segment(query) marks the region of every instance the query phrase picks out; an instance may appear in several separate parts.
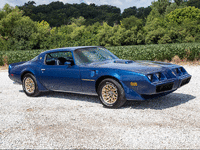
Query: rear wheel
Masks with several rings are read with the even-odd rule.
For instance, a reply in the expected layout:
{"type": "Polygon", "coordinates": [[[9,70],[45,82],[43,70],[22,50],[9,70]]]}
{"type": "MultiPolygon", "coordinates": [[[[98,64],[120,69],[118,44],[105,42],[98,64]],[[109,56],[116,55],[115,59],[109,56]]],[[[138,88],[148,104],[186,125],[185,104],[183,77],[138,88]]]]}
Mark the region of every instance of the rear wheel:
{"type": "Polygon", "coordinates": [[[120,107],[126,102],[124,90],[120,83],[113,79],[109,78],[107,79],[105,79],[99,84],[98,91],[99,98],[101,102],[105,107],[110,108],[116,108],[120,107]]]}
{"type": "Polygon", "coordinates": [[[33,97],[39,95],[40,92],[39,92],[37,84],[36,79],[31,73],[28,73],[24,75],[23,80],[23,84],[22,82],[23,89],[27,96],[31,96],[33,97]]]}

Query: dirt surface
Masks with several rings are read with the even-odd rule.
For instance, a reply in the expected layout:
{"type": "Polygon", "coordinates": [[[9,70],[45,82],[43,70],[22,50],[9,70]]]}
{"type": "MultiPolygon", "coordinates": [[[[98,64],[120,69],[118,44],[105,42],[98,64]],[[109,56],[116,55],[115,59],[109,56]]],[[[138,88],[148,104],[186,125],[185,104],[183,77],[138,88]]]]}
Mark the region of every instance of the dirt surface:
{"type": "Polygon", "coordinates": [[[200,73],[200,66],[184,66],[192,76],[191,82],[171,94],[160,98],[142,102],[127,102],[124,107],[117,109],[108,109],[103,107],[95,96],[89,96],[74,94],[50,92],[52,93],[44,93],[40,96],[35,98],[27,97],[23,91],[21,85],[16,85],[8,78],[8,74],[6,70],[0,72],[0,149],[17,148],[17,149],[40,148],[74,148],[107,149],[105,148],[114,149],[120,148],[127,149],[145,149],[149,148],[164,149],[185,149],[187,148],[200,149],[200,73]]]}
{"type": "Polygon", "coordinates": [[[7,71],[8,70],[8,66],[0,66],[0,71],[7,71]]]}

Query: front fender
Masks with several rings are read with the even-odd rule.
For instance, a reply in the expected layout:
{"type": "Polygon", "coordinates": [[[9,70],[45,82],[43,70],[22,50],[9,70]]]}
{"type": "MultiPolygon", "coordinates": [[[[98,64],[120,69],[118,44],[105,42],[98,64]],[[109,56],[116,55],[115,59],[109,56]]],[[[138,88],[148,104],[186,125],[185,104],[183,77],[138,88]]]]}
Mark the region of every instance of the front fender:
{"type": "Polygon", "coordinates": [[[138,73],[130,72],[132,71],[116,70],[108,70],[101,73],[101,76],[96,80],[96,84],[95,86],[97,91],[98,86],[103,79],[107,78],[111,77],[109,78],[113,78],[117,80],[118,80],[118,81],[122,86],[125,92],[125,98],[129,100],[135,100],[135,99],[139,100],[143,100],[143,99],[134,89],[130,87],[130,82],[137,82],[138,78],[140,81],[140,79],[144,77],[144,76],[138,73]]]}

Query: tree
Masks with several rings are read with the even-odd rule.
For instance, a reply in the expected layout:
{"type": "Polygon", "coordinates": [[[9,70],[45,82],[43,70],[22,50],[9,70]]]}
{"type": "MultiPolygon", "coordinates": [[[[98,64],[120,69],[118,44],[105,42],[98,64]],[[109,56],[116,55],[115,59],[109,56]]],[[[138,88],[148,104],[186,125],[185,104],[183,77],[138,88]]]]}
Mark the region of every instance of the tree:
{"type": "Polygon", "coordinates": [[[100,43],[100,45],[106,46],[104,45],[109,46],[112,44],[108,42],[108,39],[112,36],[111,29],[112,31],[112,27],[110,26],[105,22],[104,21],[102,28],[100,28],[97,35],[98,39],[98,40],[100,43]]]}
{"type": "Polygon", "coordinates": [[[153,9],[157,10],[162,16],[165,12],[167,7],[168,6],[172,3],[169,2],[169,0],[160,0],[152,2],[152,6],[151,4],[152,9],[153,9]]]}
{"type": "Polygon", "coordinates": [[[46,5],[42,5],[34,6],[34,1],[29,2],[20,7],[19,8],[25,12],[24,15],[29,16],[32,20],[36,21],[40,21],[44,20],[48,22],[52,28],[53,27],[57,26],[58,27],[62,25],[69,24],[72,17],[77,18],[81,16],[85,18],[86,20],[86,24],[89,25],[94,24],[92,23],[98,22],[102,23],[103,21],[107,21],[109,25],[113,26],[115,22],[116,23],[119,24],[121,17],[121,10],[118,8],[114,6],[106,5],[97,6],[93,4],[88,5],[84,3],[78,4],[65,4],[62,2],[57,1],[46,5]]]}
{"type": "Polygon", "coordinates": [[[13,11],[14,7],[13,7],[6,3],[3,8],[4,9],[0,10],[0,20],[7,16],[9,13],[13,11]]]}
{"type": "Polygon", "coordinates": [[[200,39],[199,33],[200,31],[200,9],[193,7],[189,6],[181,9],[176,9],[167,15],[166,16],[166,20],[168,23],[168,28],[172,27],[174,28],[175,26],[177,35],[176,37],[178,40],[178,42],[190,42],[199,41],[200,39]]]}
{"type": "Polygon", "coordinates": [[[157,44],[158,42],[166,32],[165,27],[166,29],[166,22],[163,16],[164,14],[163,15],[159,13],[158,9],[154,8],[150,13],[148,17],[147,18],[146,24],[144,28],[145,32],[146,32],[145,41],[146,44],[157,44]]]}
{"type": "Polygon", "coordinates": [[[144,16],[143,14],[144,18],[148,18],[147,17],[150,13],[152,9],[149,5],[148,8],[147,6],[144,10],[144,16]]]}
{"type": "Polygon", "coordinates": [[[177,9],[168,14],[166,17],[169,22],[178,23],[176,24],[181,24],[185,21],[189,22],[194,21],[198,21],[200,24],[200,9],[194,7],[188,6],[190,7],[186,7],[181,9],[177,9]]]}
{"type": "Polygon", "coordinates": [[[43,20],[44,21],[39,22],[38,21],[36,25],[37,27],[37,31],[34,33],[32,33],[31,38],[31,45],[35,46],[34,47],[34,49],[46,49],[50,48],[51,42],[50,44],[49,38],[50,40],[50,31],[51,29],[49,24],[47,23],[49,22],[47,22],[43,20]]]}
{"type": "MultiPolygon", "coordinates": [[[[0,34],[2,39],[6,41],[11,45],[12,45],[12,49],[31,49],[33,48],[30,43],[30,40],[33,33],[36,32],[36,24],[28,17],[23,15],[22,11],[20,11],[16,6],[15,8],[11,7],[7,4],[3,7],[4,16],[0,21],[0,34]]],[[[2,14],[1,12],[0,14],[2,14]]]]}
{"type": "Polygon", "coordinates": [[[200,9],[200,1],[198,0],[189,0],[187,3],[188,6],[193,6],[200,9]]]}
{"type": "Polygon", "coordinates": [[[27,16],[32,17],[33,12],[32,12],[36,6],[33,5],[37,4],[33,1],[28,1],[28,3],[25,3],[21,8],[19,5],[19,9],[23,10],[26,15],[27,16]]]}
{"type": "Polygon", "coordinates": [[[143,24],[142,20],[137,18],[134,16],[129,16],[131,17],[122,19],[121,24],[121,26],[125,28],[126,30],[130,30],[132,27],[136,27],[137,29],[138,30],[142,28],[142,24],[143,24]]]}
{"type": "Polygon", "coordinates": [[[144,19],[147,18],[147,17],[151,11],[152,10],[150,6],[145,8],[143,7],[138,8],[138,9],[134,6],[132,7],[130,7],[124,10],[124,12],[122,14],[122,18],[127,18],[133,15],[138,18],[140,19],[144,19]]]}
{"type": "Polygon", "coordinates": [[[171,3],[171,4],[167,6],[165,14],[166,15],[178,8],[180,7],[175,3],[171,3]]]}
{"type": "Polygon", "coordinates": [[[80,26],[84,25],[85,21],[84,17],[80,16],[80,17],[76,19],[73,17],[71,19],[71,24],[75,23],[76,25],[80,27],[80,26]]]}
{"type": "Polygon", "coordinates": [[[177,5],[179,6],[185,2],[182,0],[174,0],[177,5]]]}
{"type": "Polygon", "coordinates": [[[137,12],[137,8],[134,6],[132,7],[130,7],[126,9],[125,8],[123,14],[122,12],[122,17],[125,18],[129,17],[133,15],[136,16],[137,12]]]}

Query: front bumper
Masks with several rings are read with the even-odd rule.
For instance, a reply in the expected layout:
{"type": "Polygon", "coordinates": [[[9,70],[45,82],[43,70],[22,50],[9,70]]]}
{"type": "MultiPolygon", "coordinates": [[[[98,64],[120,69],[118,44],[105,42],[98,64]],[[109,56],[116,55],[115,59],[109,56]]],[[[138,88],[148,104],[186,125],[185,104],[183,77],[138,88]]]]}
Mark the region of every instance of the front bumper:
{"type": "Polygon", "coordinates": [[[173,92],[179,88],[189,83],[191,79],[191,75],[187,74],[184,75],[176,78],[175,78],[158,82],[154,83],[152,83],[140,82],[138,87],[131,88],[129,87],[125,88],[126,92],[126,99],[129,100],[143,100],[150,99],[166,95],[172,92],[173,92]]]}

